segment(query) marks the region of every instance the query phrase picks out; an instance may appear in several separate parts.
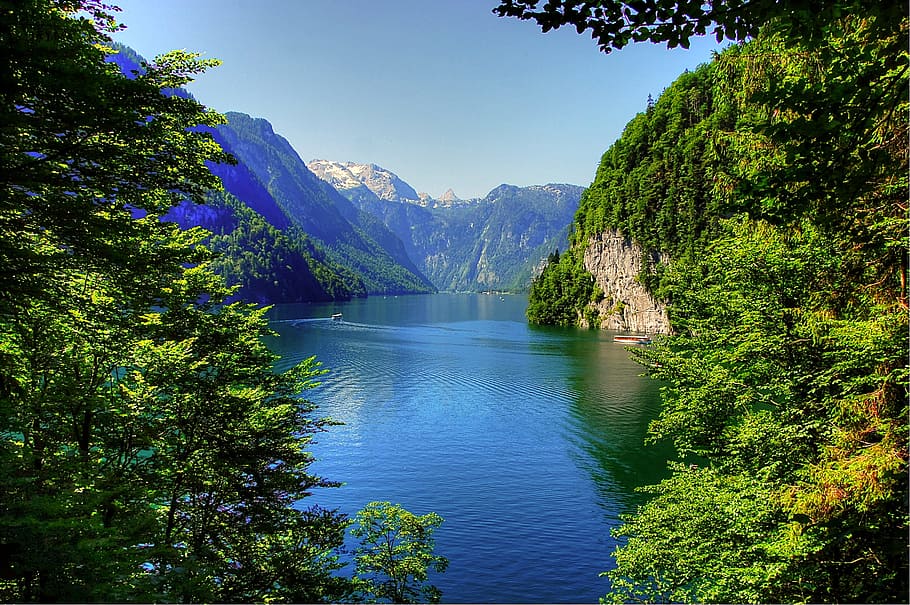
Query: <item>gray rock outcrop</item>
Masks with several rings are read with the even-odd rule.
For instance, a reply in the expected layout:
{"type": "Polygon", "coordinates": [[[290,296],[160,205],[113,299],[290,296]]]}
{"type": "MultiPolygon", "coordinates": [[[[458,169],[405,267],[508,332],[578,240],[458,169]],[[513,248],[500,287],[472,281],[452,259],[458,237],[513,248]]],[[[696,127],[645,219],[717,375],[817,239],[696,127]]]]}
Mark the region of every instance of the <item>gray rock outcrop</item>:
{"type": "Polygon", "coordinates": [[[604,299],[595,305],[601,320],[601,328],[605,329],[652,334],[669,334],[671,330],[665,303],[654,298],[637,279],[646,263],[653,267],[656,263],[666,263],[669,259],[665,254],[645,253],[639,245],[615,230],[608,230],[590,241],[584,252],[584,266],[594,277],[596,285],[604,292],[604,299]]]}

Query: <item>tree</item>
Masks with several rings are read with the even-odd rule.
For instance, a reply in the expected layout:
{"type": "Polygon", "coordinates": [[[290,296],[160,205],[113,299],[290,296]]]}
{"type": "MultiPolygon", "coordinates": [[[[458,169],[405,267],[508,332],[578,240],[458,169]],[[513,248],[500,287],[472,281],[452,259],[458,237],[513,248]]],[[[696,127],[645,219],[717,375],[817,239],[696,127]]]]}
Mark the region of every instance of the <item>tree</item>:
{"type": "MultiPolygon", "coordinates": [[[[710,65],[710,111],[719,115],[701,137],[707,144],[710,181],[701,187],[708,207],[717,209],[707,232],[695,228],[690,252],[678,254],[659,280],[677,334],[634,354],[651,375],[662,381],[663,410],[650,428],[652,438],[672,440],[680,458],[698,464],[672,464],[672,477],[648,490],[653,496],[615,531],[624,541],[615,553],[611,599],[712,602],[904,601],[908,592],[907,503],[908,334],[906,200],[907,186],[908,20],[902,8],[884,4],[862,8],[852,3],[813,3],[814,13],[800,3],[733,3],[671,7],[671,3],[549,2],[536,12],[537,2],[505,2],[500,6],[552,28],[565,23],[604,32],[605,51],[633,40],[663,41],[675,46],[710,20],[729,38],[731,16],[742,17],[749,42],[726,49],[710,65]]],[[[628,174],[657,161],[658,116],[668,104],[662,96],[653,109],[629,126],[640,146],[623,139],[607,153],[576,219],[576,233],[621,220],[652,246],[668,246],[659,221],[676,197],[626,185],[632,180],[617,174],[614,181],[602,177],[624,165],[628,174]]],[[[683,156],[661,158],[658,186],[694,158],[686,145],[683,156]]],[[[681,107],[664,116],[664,125],[684,115],[681,107]]]]}
{"type": "Polygon", "coordinates": [[[313,457],[305,449],[312,437],[331,423],[311,416],[316,406],[299,397],[320,373],[312,358],[279,375],[270,369],[277,357],[267,349],[262,338],[269,333],[264,309],[241,303],[221,304],[231,290],[217,286],[221,282],[204,263],[185,270],[183,277],[173,281],[162,311],[142,316],[146,338],[137,342],[117,385],[127,406],[139,412],[149,426],[132,440],[133,456],[151,453],[139,469],[126,469],[147,487],[142,497],[158,508],[161,517],[142,550],[153,575],[155,591],[168,598],[241,602],[272,600],[309,601],[344,597],[344,582],[330,574],[341,567],[336,557],[347,521],[343,516],[316,508],[301,510],[295,507],[317,488],[335,485],[306,471],[313,457]],[[204,303],[195,302],[204,294],[212,296],[204,303]]]}
{"type": "Polygon", "coordinates": [[[4,192],[0,209],[0,227],[3,231],[2,301],[13,306],[23,293],[46,298],[56,291],[46,281],[76,263],[116,270],[136,269],[130,266],[132,238],[146,238],[159,227],[152,221],[132,221],[133,214],[148,213],[156,216],[186,197],[202,202],[204,192],[219,185],[203,160],[228,161],[225,155],[200,125],[212,126],[223,120],[191,99],[160,94],[162,89],[180,86],[198,72],[214,64],[187,53],[175,53],[161,59],[161,66],[133,79],[123,77],[116,65],[105,60],[106,39],[87,18],[67,18],[68,11],[96,7],[98,3],[27,2],[4,3],[0,25],[0,43],[5,49],[0,103],[3,119],[0,178],[4,192]]]}
{"type": "Polygon", "coordinates": [[[398,505],[393,505],[388,502],[371,502],[355,516],[355,525],[351,531],[352,535],[360,539],[361,543],[354,551],[357,577],[355,583],[367,599],[386,599],[394,603],[423,602],[439,602],[442,594],[435,586],[428,584],[428,573],[430,569],[438,573],[444,572],[448,564],[446,558],[433,554],[434,546],[433,533],[444,520],[435,513],[417,516],[398,505]]]}
{"type": "Polygon", "coordinates": [[[870,16],[886,16],[899,20],[905,13],[904,8],[892,3],[865,3],[854,0],[793,0],[783,3],[773,0],[733,1],[705,3],[695,2],[680,3],[674,0],[647,0],[627,1],[605,0],[547,0],[541,8],[539,0],[501,0],[494,12],[500,15],[535,21],[544,32],[566,25],[573,26],[579,34],[589,30],[604,52],[621,49],[629,43],[647,41],[688,48],[691,37],[713,33],[718,40],[745,40],[756,35],[764,27],[772,25],[786,32],[792,39],[806,39],[811,42],[820,38],[824,25],[844,15],[859,14],[870,16]]]}
{"type": "Polygon", "coordinates": [[[0,492],[0,596],[8,601],[340,600],[349,592],[348,582],[333,575],[347,520],[336,512],[294,504],[329,482],[308,473],[307,443],[330,422],[313,416],[313,405],[299,396],[321,372],[311,359],[280,375],[271,370],[275,359],[262,342],[267,323],[262,309],[223,302],[234,291],[211,271],[211,254],[201,243],[209,234],[199,229],[182,231],[160,218],[185,198],[202,203],[205,193],[220,186],[206,164],[229,160],[206,130],[223,119],[187,96],[163,93],[182,85],[211,64],[183,51],[166,55],[127,78],[109,58],[111,9],[97,1],[25,0],[0,4],[0,117],[0,492]]]}

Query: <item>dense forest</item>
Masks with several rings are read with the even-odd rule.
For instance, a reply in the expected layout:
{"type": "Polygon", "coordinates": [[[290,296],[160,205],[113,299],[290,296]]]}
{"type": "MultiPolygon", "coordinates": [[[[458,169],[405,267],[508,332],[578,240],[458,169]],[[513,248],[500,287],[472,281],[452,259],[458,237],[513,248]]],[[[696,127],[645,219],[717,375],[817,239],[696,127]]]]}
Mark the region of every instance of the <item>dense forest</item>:
{"type": "Polygon", "coordinates": [[[608,228],[621,231],[648,249],[670,253],[671,263],[642,271],[641,280],[667,304],[675,334],[633,354],[662,386],[662,413],[650,426],[651,439],[672,441],[679,455],[669,479],[646,490],[653,496],[615,532],[624,541],[615,553],[610,600],[709,602],[906,602],[908,594],[908,402],[907,203],[908,21],[904,7],[831,1],[803,7],[798,3],[729,3],[724,12],[694,8],[681,20],[659,0],[627,4],[628,20],[612,19],[608,9],[627,5],[619,2],[502,2],[500,12],[536,21],[545,29],[567,24],[588,30],[608,52],[636,39],[680,44],[714,23],[716,36],[741,40],[694,72],[684,74],[628,125],[621,138],[606,152],[576,215],[571,249],[555,255],[532,287],[529,318],[539,323],[576,324],[596,293],[579,259],[591,237],[608,228]]]}
{"type": "Polygon", "coordinates": [[[294,224],[279,230],[246,204],[229,193],[222,191],[212,191],[206,197],[205,205],[184,203],[168,216],[179,215],[178,223],[185,228],[197,226],[207,229],[212,235],[204,242],[216,255],[212,263],[213,269],[229,283],[238,285],[235,298],[260,303],[346,300],[356,296],[367,296],[366,287],[356,272],[331,260],[325,250],[319,246],[301,229],[294,224]]]}
{"type": "Polygon", "coordinates": [[[233,162],[211,135],[225,119],[186,95],[168,94],[216,63],[183,51],[168,53],[128,78],[113,60],[110,34],[118,28],[109,6],[93,0],[18,0],[0,2],[0,260],[0,599],[6,602],[201,602],[439,600],[439,591],[427,583],[427,569],[445,569],[445,559],[433,554],[433,531],[443,520],[434,514],[418,516],[387,502],[373,502],[353,519],[310,503],[318,489],[336,485],[310,472],[309,441],[331,425],[303,396],[322,372],[313,358],[277,374],[263,337],[269,334],[264,308],[229,300],[237,291],[213,270],[221,263],[211,249],[231,251],[231,261],[251,264],[239,271],[265,281],[295,270],[300,279],[316,278],[328,289],[339,287],[332,277],[321,279],[321,254],[302,239],[283,239],[260,220],[238,211],[233,232],[213,234],[197,227],[184,230],[167,218],[189,200],[216,213],[237,208],[209,166],[233,162]],[[359,541],[349,571],[339,559],[349,526],[359,541]],[[277,243],[270,256],[255,247],[265,239],[277,243]]]}

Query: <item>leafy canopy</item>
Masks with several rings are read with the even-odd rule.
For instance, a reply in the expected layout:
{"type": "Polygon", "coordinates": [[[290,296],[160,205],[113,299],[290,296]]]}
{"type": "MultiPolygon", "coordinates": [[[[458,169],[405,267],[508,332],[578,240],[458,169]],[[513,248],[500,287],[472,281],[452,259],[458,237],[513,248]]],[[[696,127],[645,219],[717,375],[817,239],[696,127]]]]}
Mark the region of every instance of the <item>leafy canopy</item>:
{"type": "MultiPolygon", "coordinates": [[[[797,2],[680,5],[664,27],[635,26],[634,14],[605,24],[603,43],[617,49],[632,38],[681,44],[688,18],[708,10],[743,15],[768,9],[767,20],[756,12],[750,18],[752,41],[728,48],[696,72],[684,75],[631,124],[605,156],[576,216],[572,248],[542,273],[538,308],[566,308],[580,318],[588,300],[566,301],[547,276],[564,272],[563,284],[584,283],[585,273],[562,259],[580,256],[590,237],[605,228],[617,228],[651,249],[671,251],[672,263],[644,281],[667,301],[675,334],[634,353],[648,373],[662,382],[663,409],[650,428],[651,438],[671,440],[684,464],[671,464],[672,477],[646,490],[653,496],[615,531],[623,540],[610,573],[613,601],[770,602],[892,602],[906,599],[908,588],[908,407],[907,192],[908,20],[902,8],[889,4],[820,3],[815,14],[797,2]]],[[[551,28],[568,22],[589,26],[577,13],[596,4],[547,2],[540,12],[551,28]]],[[[596,3],[603,7],[668,7],[670,3],[596,3]]],[[[538,2],[502,4],[532,10],[538,2]]],[[[710,17],[723,26],[724,14],[710,17]]]]}
{"type": "Polygon", "coordinates": [[[680,46],[688,49],[692,37],[713,34],[718,42],[725,40],[745,40],[756,35],[764,27],[772,25],[786,31],[789,36],[813,41],[818,39],[822,26],[844,15],[853,13],[874,16],[882,15],[899,16],[905,12],[903,8],[891,3],[867,3],[854,0],[791,0],[784,2],[765,0],[711,2],[664,0],[545,0],[501,0],[494,12],[499,15],[535,21],[544,32],[566,25],[574,27],[579,34],[589,30],[604,52],[620,49],[632,42],[666,43],[669,48],[680,46]]]}
{"type": "Polygon", "coordinates": [[[441,595],[439,589],[428,583],[430,569],[440,574],[446,570],[448,563],[447,559],[434,553],[433,534],[444,520],[434,512],[419,517],[397,505],[386,502],[371,502],[355,516],[355,524],[351,531],[352,535],[360,539],[360,545],[354,550],[357,576],[355,583],[358,589],[368,600],[385,599],[393,603],[426,602],[439,602],[441,595]]]}

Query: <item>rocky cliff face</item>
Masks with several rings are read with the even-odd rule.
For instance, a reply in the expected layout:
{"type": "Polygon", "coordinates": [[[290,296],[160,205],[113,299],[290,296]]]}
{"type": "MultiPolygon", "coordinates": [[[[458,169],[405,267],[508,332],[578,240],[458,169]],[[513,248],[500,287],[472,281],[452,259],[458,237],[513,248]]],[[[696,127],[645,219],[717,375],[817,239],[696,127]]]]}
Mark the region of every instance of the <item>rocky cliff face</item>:
{"type": "Polygon", "coordinates": [[[668,334],[671,330],[666,305],[652,296],[636,278],[644,266],[668,262],[666,255],[645,253],[638,244],[614,230],[608,230],[590,241],[584,253],[584,267],[594,276],[595,282],[606,295],[596,306],[602,320],[600,328],[651,334],[668,334]]]}

